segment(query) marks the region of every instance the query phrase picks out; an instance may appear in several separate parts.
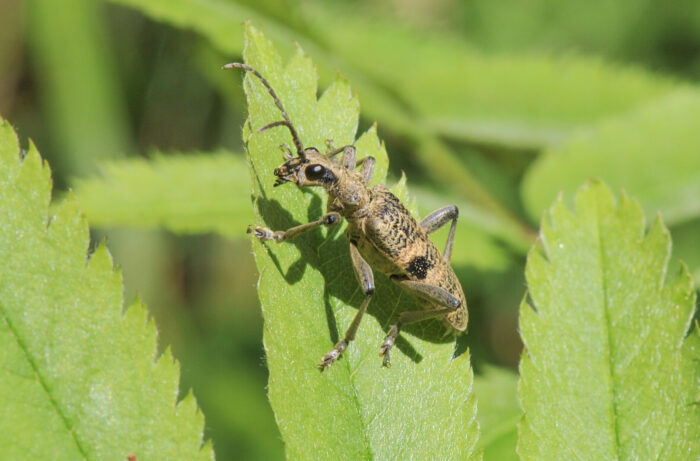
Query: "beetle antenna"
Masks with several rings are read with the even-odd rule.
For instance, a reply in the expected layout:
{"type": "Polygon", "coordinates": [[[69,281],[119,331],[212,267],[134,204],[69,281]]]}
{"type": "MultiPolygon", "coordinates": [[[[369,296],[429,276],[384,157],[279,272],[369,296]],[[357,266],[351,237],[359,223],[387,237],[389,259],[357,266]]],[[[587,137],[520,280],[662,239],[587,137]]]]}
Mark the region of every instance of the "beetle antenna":
{"type": "Polygon", "coordinates": [[[299,157],[303,157],[304,148],[297,132],[281,101],[272,87],[266,79],[254,68],[246,64],[235,62],[224,65],[222,69],[238,68],[250,72],[260,79],[263,85],[267,88],[269,93],[272,97],[276,105],[281,112],[284,119],[284,121],[274,122],[260,129],[259,131],[263,131],[278,126],[286,126],[290,131],[299,156],[299,157]]]}

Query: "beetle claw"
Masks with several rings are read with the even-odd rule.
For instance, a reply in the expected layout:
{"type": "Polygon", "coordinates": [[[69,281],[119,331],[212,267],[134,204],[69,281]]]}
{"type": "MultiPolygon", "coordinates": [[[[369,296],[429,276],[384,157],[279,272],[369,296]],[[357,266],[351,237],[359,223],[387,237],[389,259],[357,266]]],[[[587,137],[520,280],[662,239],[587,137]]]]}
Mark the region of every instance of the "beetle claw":
{"type": "Polygon", "coordinates": [[[322,372],[329,367],[338,360],[346,349],[348,345],[348,341],[344,339],[336,344],[333,350],[332,350],[324,356],[320,365],[319,366],[322,372]]]}

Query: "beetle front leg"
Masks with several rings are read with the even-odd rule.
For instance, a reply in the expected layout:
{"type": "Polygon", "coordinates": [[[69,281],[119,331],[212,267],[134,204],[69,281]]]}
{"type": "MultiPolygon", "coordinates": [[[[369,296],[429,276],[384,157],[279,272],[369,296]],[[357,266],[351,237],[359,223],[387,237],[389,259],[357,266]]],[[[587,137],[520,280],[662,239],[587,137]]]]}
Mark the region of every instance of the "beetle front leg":
{"type": "Polygon", "coordinates": [[[327,140],[330,149],[326,154],[327,157],[331,158],[340,153],[342,153],[341,165],[348,170],[353,170],[358,167],[362,166],[361,172],[366,184],[370,183],[374,174],[375,158],[370,156],[362,158],[358,160],[356,158],[357,154],[356,147],[349,145],[339,148],[334,148],[332,140],[327,140]]]}
{"type": "MultiPolygon", "coordinates": [[[[327,158],[331,158],[340,153],[342,153],[341,163],[343,167],[349,170],[355,169],[356,165],[356,148],[351,145],[347,145],[339,148],[334,148],[326,153],[327,158]]],[[[329,146],[332,146],[332,140],[328,140],[330,142],[329,146]]]]}
{"type": "Polygon", "coordinates": [[[376,161],[374,157],[368,156],[369,157],[364,157],[357,162],[357,166],[361,166],[361,171],[365,184],[369,185],[374,175],[374,169],[376,161]]]}
{"type": "Polygon", "coordinates": [[[338,224],[341,219],[341,215],[336,212],[329,212],[320,219],[319,220],[293,227],[285,231],[274,231],[268,228],[259,226],[253,227],[249,226],[246,233],[252,233],[261,241],[273,240],[277,242],[288,240],[301,233],[322,226],[332,226],[338,224]]]}
{"type": "Polygon", "coordinates": [[[365,298],[359,310],[345,334],[343,339],[337,343],[333,349],[323,357],[320,367],[322,371],[334,363],[342,354],[346,349],[348,345],[355,337],[357,330],[366,311],[375,289],[373,272],[370,266],[361,256],[357,248],[356,243],[350,241],[350,254],[356,276],[365,294],[365,298]]]}

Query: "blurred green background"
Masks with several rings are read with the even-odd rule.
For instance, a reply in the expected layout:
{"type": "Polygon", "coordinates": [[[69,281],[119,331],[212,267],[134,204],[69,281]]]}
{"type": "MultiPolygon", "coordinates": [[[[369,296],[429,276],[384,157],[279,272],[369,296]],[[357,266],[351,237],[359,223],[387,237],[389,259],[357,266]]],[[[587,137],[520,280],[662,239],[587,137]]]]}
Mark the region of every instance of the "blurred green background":
{"type": "MultiPolygon", "coordinates": [[[[218,459],[282,459],[283,448],[265,392],[267,376],[262,340],[262,320],[255,293],[257,276],[245,230],[246,210],[240,211],[235,226],[225,231],[178,227],[156,218],[151,223],[114,217],[112,201],[92,203],[88,192],[81,196],[80,180],[104,181],[109,166],[137,158],[218,152],[242,159],[241,128],[247,114],[239,74],[219,71],[221,64],[240,59],[243,37],[241,23],[251,18],[285,51],[297,40],[318,64],[323,87],[338,68],[360,95],[364,130],[376,120],[392,161],[390,175],[397,179],[405,171],[422,213],[453,202],[462,207],[464,233],[455,245],[455,268],[468,294],[471,324],[468,340],[477,374],[489,363],[516,370],[521,347],[517,329],[517,308],[525,290],[523,271],[526,251],[535,238],[539,211],[524,179],[544,152],[555,150],[580,131],[654,101],[676,87],[694,88],[700,76],[700,3],[696,1],[626,0],[559,1],[549,0],[388,0],[384,1],[186,0],[168,1],[0,0],[0,114],[16,127],[24,143],[31,137],[53,169],[57,199],[74,186],[94,228],[94,242],[106,238],[116,263],[123,268],[126,300],[141,296],[157,321],[161,349],[170,344],[182,367],[182,393],[192,387],[206,417],[206,436],[213,438],[218,459]]],[[[697,277],[700,257],[698,196],[690,194],[681,214],[672,199],[656,208],[668,206],[677,255],[685,259],[697,277]]],[[[153,191],[136,183],[129,192],[148,205],[182,191],[212,188],[212,183],[184,181],[153,191]]],[[[686,138],[682,165],[697,166],[700,143],[686,138]]],[[[618,187],[633,186],[594,168],[595,173],[618,187]]],[[[557,194],[540,192],[543,201],[548,204],[557,194]]],[[[241,194],[223,200],[249,199],[241,194]]],[[[639,174],[655,171],[652,164],[639,174]]],[[[246,171],[235,180],[248,180],[246,171]]],[[[187,192],[176,199],[187,202],[187,192]]]]}

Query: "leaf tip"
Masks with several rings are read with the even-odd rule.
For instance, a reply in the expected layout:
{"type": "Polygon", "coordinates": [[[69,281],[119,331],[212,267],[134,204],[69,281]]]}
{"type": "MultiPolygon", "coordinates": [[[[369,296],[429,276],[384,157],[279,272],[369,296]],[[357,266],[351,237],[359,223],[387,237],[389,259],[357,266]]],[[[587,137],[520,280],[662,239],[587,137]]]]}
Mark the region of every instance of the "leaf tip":
{"type": "Polygon", "coordinates": [[[106,243],[106,238],[102,239],[94,251],[89,257],[89,265],[93,267],[96,270],[102,270],[111,272],[115,272],[115,268],[113,263],[113,259],[109,250],[106,243]]]}

